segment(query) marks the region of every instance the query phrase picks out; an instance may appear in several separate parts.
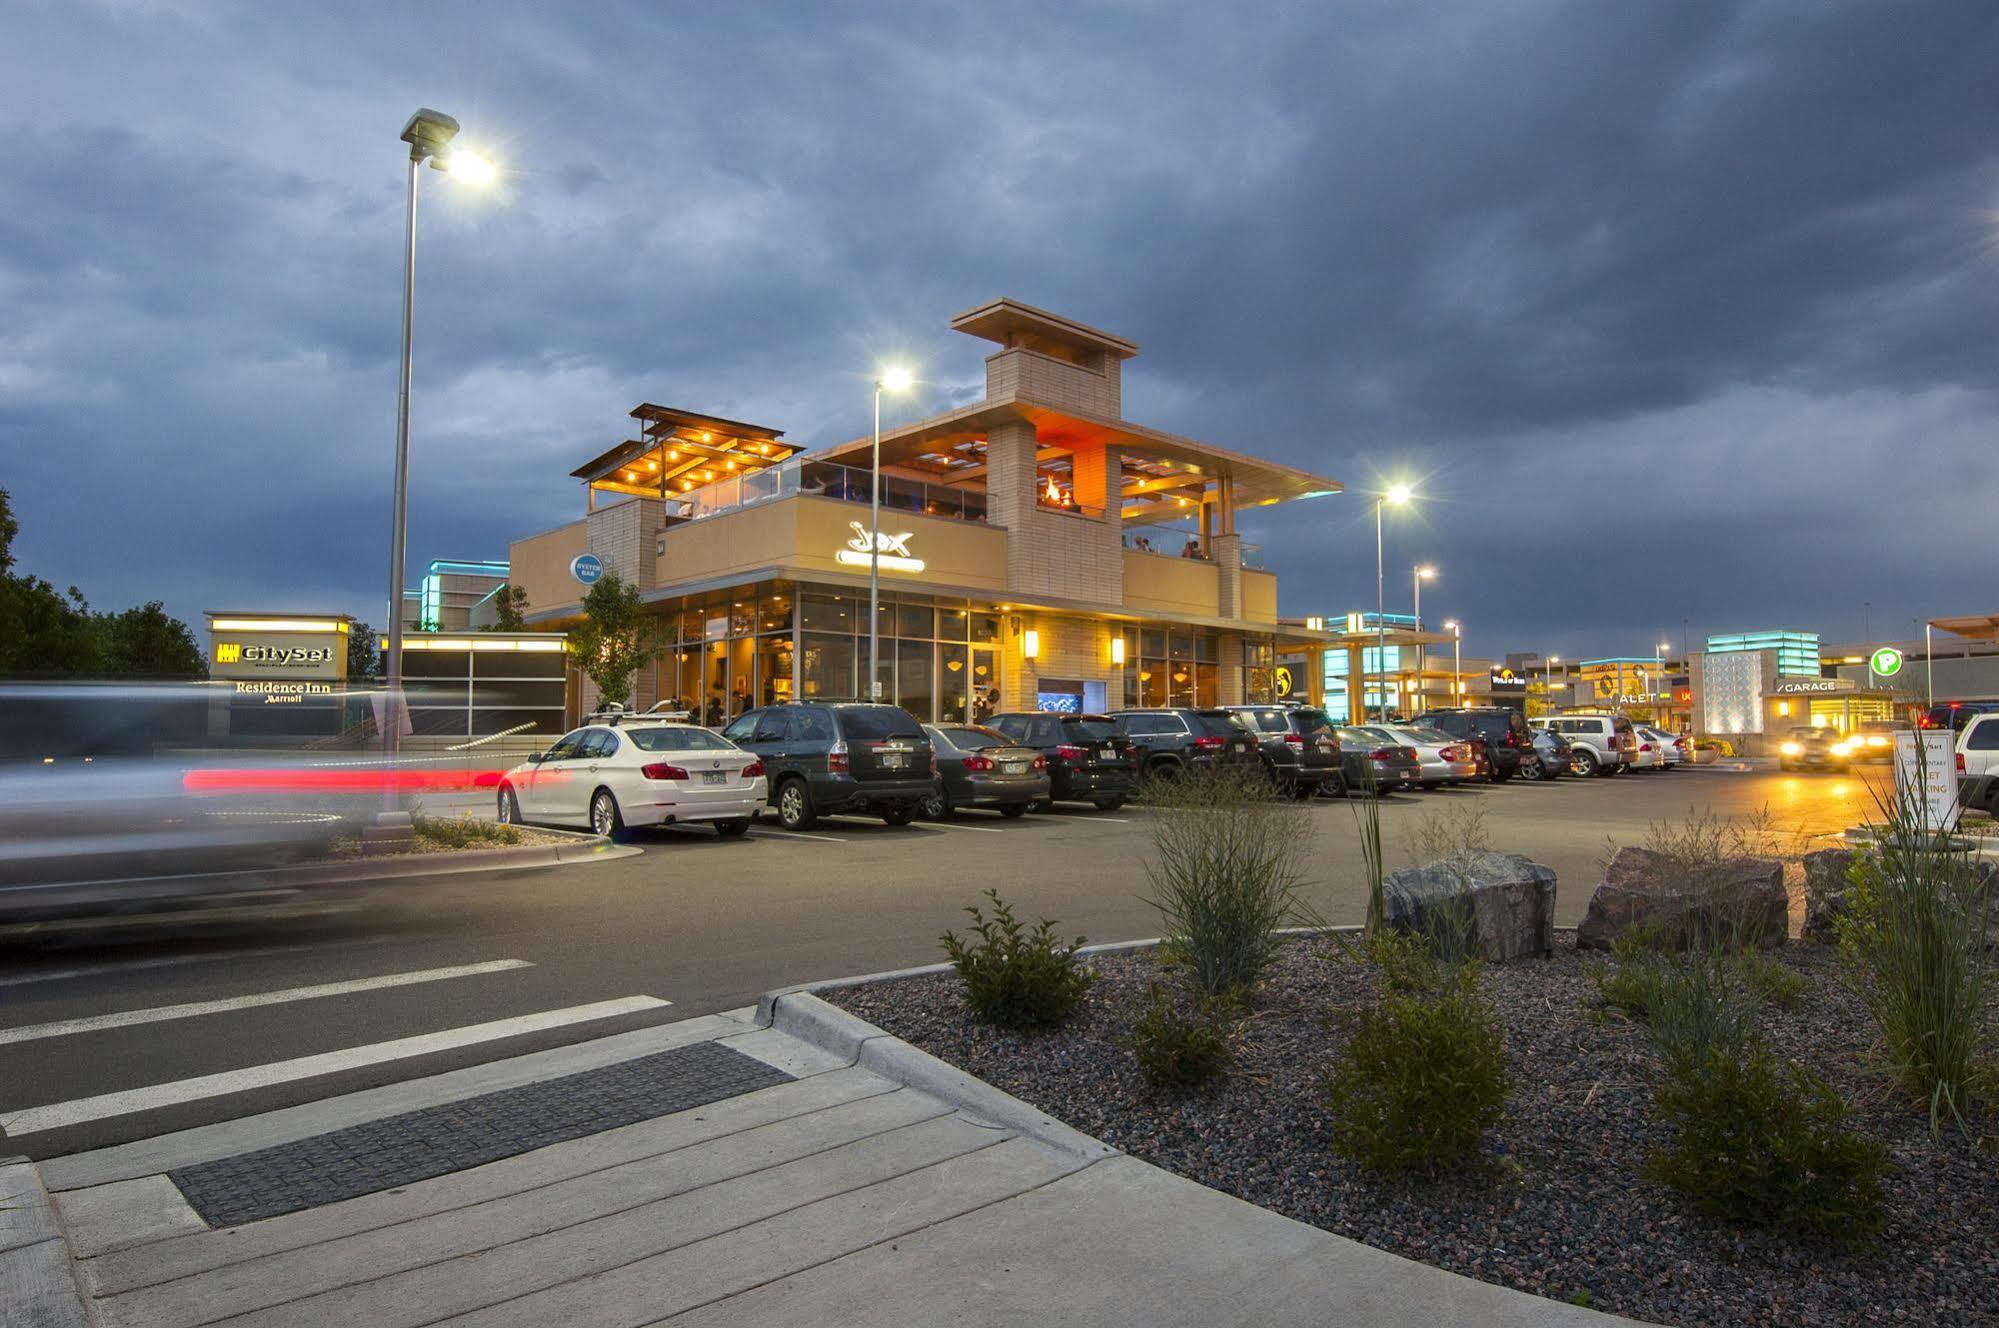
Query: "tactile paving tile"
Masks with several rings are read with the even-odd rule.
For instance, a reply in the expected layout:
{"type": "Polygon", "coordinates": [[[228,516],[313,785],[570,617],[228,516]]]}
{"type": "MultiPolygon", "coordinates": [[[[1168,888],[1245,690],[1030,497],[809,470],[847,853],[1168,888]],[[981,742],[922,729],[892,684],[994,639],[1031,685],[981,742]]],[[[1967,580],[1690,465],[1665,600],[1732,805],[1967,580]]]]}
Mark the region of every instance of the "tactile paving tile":
{"type": "Polygon", "coordinates": [[[584,1072],[405,1113],[292,1142],[172,1171],[168,1174],[197,1213],[212,1227],[234,1226],[405,1185],[644,1120],[682,1111],[792,1080],[792,1075],[716,1043],[703,1042],[584,1072]]]}

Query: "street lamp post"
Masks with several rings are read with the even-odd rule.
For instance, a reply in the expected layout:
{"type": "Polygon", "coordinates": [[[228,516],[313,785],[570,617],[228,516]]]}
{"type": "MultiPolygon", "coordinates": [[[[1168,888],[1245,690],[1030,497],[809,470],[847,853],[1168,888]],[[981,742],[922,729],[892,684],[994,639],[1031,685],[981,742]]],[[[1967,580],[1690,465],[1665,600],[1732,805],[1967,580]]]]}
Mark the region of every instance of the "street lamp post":
{"type": "MultiPolygon", "coordinates": [[[[474,183],[490,178],[491,168],[483,159],[467,151],[443,155],[461,129],[455,118],[421,107],[408,121],[399,138],[409,145],[407,172],[405,262],[390,570],[388,638],[385,653],[385,691],[382,719],[384,758],[392,762],[398,753],[402,715],[402,593],[406,559],[408,454],[413,335],[413,301],[419,168],[427,159],[435,170],[451,170],[454,164],[474,183]]],[[[386,847],[410,838],[410,825],[391,783],[385,780],[382,812],[371,840],[386,847]]]]}
{"type": "MultiPolygon", "coordinates": [[[[1400,506],[1407,504],[1413,496],[1413,489],[1407,483],[1397,483],[1378,496],[1376,506],[1377,528],[1377,652],[1376,669],[1381,682],[1382,712],[1377,718],[1386,718],[1387,673],[1385,649],[1385,574],[1383,524],[1383,507],[1386,502],[1400,506]]],[[[1366,671],[1362,670],[1362,714],[1366,713],[1365,697],[1366,671]]]]}
{"type": "Polygon", "coordinates": [[[1461,666],[1461,627],[1459,622],[1454,619],[1446,621],[1443,625],[1453,633],[1453,684],[1452,693],[1454,705],[1463,703],[1463,686],[1461,666]]]}
{"type": "Polygon", "coordinates": [[[1415,669],[1416,689],[1420,700],[1423,695],[1423,681],[1426,662],[1426,648],[1420,638],[1422,631],[1422,622],[1420,608],[1421,585],[1425,580],[1434,578],[1437,574],[1435,566],[1417,565],[1413,570],[1415,630],[1419,638],[1416,643],[1416,662],[1415,669]]]}
{"type": "Polygon", "coordinates": [[[913,378],[905,368],[893,367],[883,370],[874,382],[874,419],[871,474],[870,572],[869,700],[880,701],[882,688],[879,655],[879,556],[881,543],[879,533],[881,408],[883,391],[904,392],[912,385],[913,378]]]}

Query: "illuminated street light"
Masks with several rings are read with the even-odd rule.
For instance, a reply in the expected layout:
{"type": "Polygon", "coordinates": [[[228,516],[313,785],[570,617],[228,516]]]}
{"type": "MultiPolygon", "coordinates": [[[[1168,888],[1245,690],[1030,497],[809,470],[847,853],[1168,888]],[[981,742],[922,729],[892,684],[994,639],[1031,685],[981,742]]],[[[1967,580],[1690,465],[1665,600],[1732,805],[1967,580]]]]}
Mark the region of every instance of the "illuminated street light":
{"type": "Polygon", "coordinates": [[[1464,690],[1461,667],[1461,626],[1456,619],[1444,621],[1443,627],[1451,631],[1453,635],[1453,695],[1462,700],[1464,690]]]}
{"type": "MultiPolygon", "coordinates": [[[[1417,565],[1413,570],[1415,631],[1420,635],[1422,628],[1420,605],[1421,586],[1423,581],[1436,578],[1437,569],[1430,565],[1417,565]]],[[[1424,643],[1419,639],[1416,644],[1416,661],[1415,676],[1418,681],[1419,693],[1426,663],[1426,651],[1424,643]]]]}
{"type": "Polygon", "coordinates": [[[913,374],[904,367],[893,366],[882,369],[874,381],[874,422],[871,479],[869,662],[870,673],[869,700],[879,701],[881,697],[879,646],[879,557],[880,549],[879,520],[880,475],[881,403],[883,392],[906,392],[914,383],[913,374]]]}
{"type": "MultiPolygon", "coordinates": [[[[1414,497],[1413,487],[1405,483],[1395,483],[1377,497],[1376,509],[1377,525],[1377,654],[1376,667],[1382,681],[1383,703],[1383,718],[1386,714],[1386,680],[1387,674],[1385,648],[1385,573],[1383,531],[1383,506],[1389,503],[1399,506],[1407,505],[1414,497]]],[[[1366,685],[1366,671],[1362,670],[1361,718],[1366,719],[1365,689],[1366,685]]]]}
{"type": "MultiPolygon", "coordinates": [[[[412,365],[413,300],[419,168],[427,159],[434,169],[450,170],[454,164],[461,179],[476,185],[492,180],[495,171],[488,160],[469,151],[448,152],[461,127],[454,118],[424,107],[411,116],[399,138],[409,145],[404,256],[405,270],[391,554],[388,637],[385,652],[386,690],[382,715],[384,756],[392,760],[398,753],[402,715],[402,591],[405,572],[407,519],[408,443],[412,365]]],[[[385,790],[383,811],[373,840],[385,849],[407,844],[412,834],[408,815],[400,810],[395,793],[385,790]]]]}

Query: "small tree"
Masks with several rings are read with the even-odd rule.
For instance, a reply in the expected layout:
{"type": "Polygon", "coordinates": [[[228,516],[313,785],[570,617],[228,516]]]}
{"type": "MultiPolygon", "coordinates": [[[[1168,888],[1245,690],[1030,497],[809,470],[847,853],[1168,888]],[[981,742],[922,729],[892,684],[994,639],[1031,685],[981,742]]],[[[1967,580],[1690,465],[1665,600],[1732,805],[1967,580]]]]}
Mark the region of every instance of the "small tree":
{"type": "Polygon", "coordinates": [[[155,601],[115,614],[98,614],[98,623],[104,638],[107,667],[114,673],[207,677],[206,660],[187,624],[165,612],[161,601],[155,601]]]}
{"type": "Polygon", "coordinates": [[[368,623],[356,621],[351,625],[347,647],[347,671],[350,679],[372,679],[379,676],[381,667],[380,647],[377,635],[368,623]]]}
{"type": "Polygon", "coordinates": [[[527,630],[525,615],[528,597],[524,589],[508,583],[500,586],[492,596],[496,614],[496,622],[486,630],[506,632],[522,632],[527,630]]]}
{"type": "Polygon", "coordinates": [[[582,602],[584,622],[569,633],[569,647],[585,674],[596,684],[606,704],[629,704],[633,672],[656,657],[665,646],[658,618],[644,611],[637,586],[608,571],[587,592],[582,602]]]}

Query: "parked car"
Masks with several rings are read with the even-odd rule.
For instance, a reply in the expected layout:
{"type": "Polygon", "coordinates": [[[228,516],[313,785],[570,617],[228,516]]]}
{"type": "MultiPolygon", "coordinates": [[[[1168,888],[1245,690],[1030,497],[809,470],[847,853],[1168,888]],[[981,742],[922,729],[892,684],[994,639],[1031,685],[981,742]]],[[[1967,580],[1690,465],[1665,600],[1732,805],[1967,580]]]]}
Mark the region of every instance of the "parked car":
{"type": "Polygon", "coordinates": [[[1482,738],[1486,747],[1491,780],[1496,783],[1505,782],[1519,773],[1522,758],[1532,745],[1532,733],[1522,713],[1509,707],[1490,706],[1486,707],[1452,707],[1429,710],[1417,716],[1413,724],[1433,728],[1462,739],[1482,738]]]}
{"type": "Polygon", "coordinates": [[[1018,817],[1047,798],[1050,784],[1046,758],[1038,749],[1019,743],[1000,731],[977,724],[922,725],[931,743],[938,774],[938,791],[922,805],[921,814],[930,819],[945,819],[962,807],[993,807],[1009,817],[1018,817]]]}
{"type": "Polygon", "coordinates": [[[1212,765],[1232,766],[1246,770],[1262,767],[1257,738],[1227,711],[1217,708],[1149,708],[1113,712],[1119,731],[1132,745],[1138,770],[1145,775],[1172,777],[1190,768],[1212,765]]]}
{"type": "Polygon", "coordinates": [[[1342,750],[1344,788],[1349,795],[1372,787],[1378,794],[1399,787],[1420,786],[1422,774],[1417,750],[1406,744],[1389,740],[1365,728],[1343,727],[1336,731],[1342,750]]]}
{"type": "Polygon", "coordinates": [[[499,821],[587,826],[597,834],[615,837],[630,827],[700,822],[712,824],[722,836],[742,836],[768,795],[764,763],[725,737],[695,725],[644,721],[591,725],[571,731],[546,750],[504,774],[497,789],[497,812],[499,821]]]}
{"type": "Polygon", "coordinates": [[[1662,771],[1669,768],[1668,758],[1664,750],[1664,744],[1660,737],[1655,737],[1653,731],[1646,726],[1634,725],[1634,733],[1637,740],[1632,769],[1662,771]]]}
{"type": "Polygon", "coordinates": [[[1918,727],[1929,729],[1949,729],[1960,732],[1975,718],[1984,714],[1999,713],[1999,701],[1951,701],[1930,706],[1918,719],[1918,727]]]}
{"type": "Polygon", "coordinates": [[[1794,726],[1780,745],[1780,769],[1785,771],[1802,770],[1846,771],[1849,767],[1850,749],[1841,735],[1828,726],[1794,726]]]}
{"type": "Polygon", "coordinates": [[[1523,760],[1521,771],[1523,777],[1543,781],[1553,780],[1570,771],[1572,758],[1569,744],[1559,735],[1545,729],[1531,730],[1531,760],[1523,760]]]}
{"type": "Polygon", "coordinates": [[[1100,715],[1050,712],[1015,712],[993,716],[987,724],[1014,741],[1036,749],[1045,757],[1050,785],[1046,798],[1048,804],[1059,801],[1088,801],[1100,811],[1115,811],[1124,805],[1133,791],[1135,760],[1133,747],[1112,718],[1100,715]]]}
{"type": "Polygon", "coordinates": [[[1269,705],[1222,706],[1257,737],[1266,769],[1279,786],[1299,797],[1309,797],[1318,791],[1337,792],[1344,783],[1340,743],[1334,727],[1323,709],[1269,705]]]}
{"type": "Polygon", "coordinates": [[[748,711],[725,727],[722,735],[764,760],[770,801],[785,829],[805,830],[821,815],[844,812],[866,812],[878,815],[890,826],[907,825],[937,790],[931,744],[917,720],[901,707],[867,702],[814,702],[775,705],[748,711]]]}
{"type": "Polygon", "coordinates": [[[1637,738],[1630,720],[1622,714],[1586,713],[1551,716],[1543,723],[1546,728],[1562,737],[1571,747],[1571,769],[1579,776],[1620,774],[1630,766],[1636,754],[1637,738]]]}
{"type": "Polygon", "coordinates": [[[1377,736],[1384,742],[1399,744],[1414,749],[1418,760],[1420,786],[1437,787],[1467,782],[1477,777],[1478,767],[1469,740],[1420,725],[1365,725],[1363,731],[1377,736]]]}
{"type": "Polygon", "coordinates": [[[1975,716],[1959,733],[1955,749],[1960,801],[1969,806],[1979,807],[1999,818],[1999,712],[1975,716]]]}

